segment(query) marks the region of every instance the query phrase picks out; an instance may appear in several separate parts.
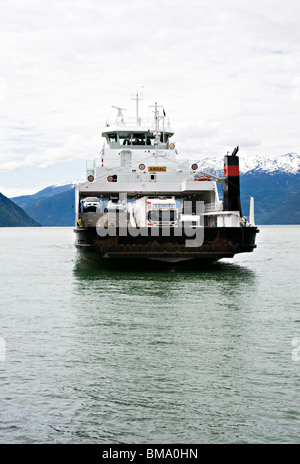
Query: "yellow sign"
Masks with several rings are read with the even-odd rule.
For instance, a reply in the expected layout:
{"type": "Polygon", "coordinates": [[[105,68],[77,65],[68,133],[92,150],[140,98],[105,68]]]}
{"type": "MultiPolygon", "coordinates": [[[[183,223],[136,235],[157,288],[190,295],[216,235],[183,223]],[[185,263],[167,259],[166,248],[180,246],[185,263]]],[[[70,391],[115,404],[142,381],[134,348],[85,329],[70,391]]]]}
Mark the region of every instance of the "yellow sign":
{"type": "Polygon", "coordinates": [[[148,172],[166,172],[166,166],[149,166],[148,168],[148,172]]]}

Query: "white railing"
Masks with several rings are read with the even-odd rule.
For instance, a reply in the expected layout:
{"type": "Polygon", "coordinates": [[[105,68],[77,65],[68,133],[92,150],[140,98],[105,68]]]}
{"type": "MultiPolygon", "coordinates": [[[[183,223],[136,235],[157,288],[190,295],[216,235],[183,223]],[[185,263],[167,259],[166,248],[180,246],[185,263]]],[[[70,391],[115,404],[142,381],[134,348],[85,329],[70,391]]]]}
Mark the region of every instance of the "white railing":
{"type": "Polygon", "coordinates": [[[218,203],[206,203],[205,206],[205,212],[217,212],[222,211],[222,203],[220,202],[218,203]]]}
{"type": "MultiPolygon", "coordinates": [[[[154,117],[152,118],[143,118],[145,119],[140,118],[137,122],[137,119],[132,117],[127,117],[122,121],[118,120],[113,122],[107,121],[106,126],[106,128],[113,127],[128,127],[126,126],[142,127],[155,128],[155,121],[154,117]]],[[[170,125],[169,121],[165,121],[164,124],[160,121],[160,126],[159,128],[161,132],[165,129],[170,129],[170,125]]]]}

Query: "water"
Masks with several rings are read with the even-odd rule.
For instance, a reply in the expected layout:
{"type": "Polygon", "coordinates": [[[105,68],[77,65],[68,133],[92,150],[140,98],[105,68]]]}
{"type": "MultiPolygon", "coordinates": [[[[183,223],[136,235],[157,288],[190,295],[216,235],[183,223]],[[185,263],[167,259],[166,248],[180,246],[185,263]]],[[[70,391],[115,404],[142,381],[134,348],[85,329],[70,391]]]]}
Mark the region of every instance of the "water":
{"type": "Polygon", "coordinates": [[[0,443],[87,443],[110,444],[299,443],[300,419],[299,401],[300,393],[299,226],[263,226],[257,238],[258,247],[253,253],[237,256],[232,260],[224,260],[201,271],[131,271],[104,269],[81,262],[73,245],[74,237],[71,228],[1,228],[0,379],[0,443]]]}

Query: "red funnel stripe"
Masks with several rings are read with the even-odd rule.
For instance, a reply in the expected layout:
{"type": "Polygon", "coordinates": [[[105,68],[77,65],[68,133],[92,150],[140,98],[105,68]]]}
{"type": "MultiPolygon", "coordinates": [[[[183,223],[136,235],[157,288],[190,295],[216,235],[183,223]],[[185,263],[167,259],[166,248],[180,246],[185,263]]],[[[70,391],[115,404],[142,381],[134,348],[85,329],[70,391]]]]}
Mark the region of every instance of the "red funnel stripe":
{"type": "Polygon", "coordinates": [[[224,167],[224,177],[233,176],[239,176],[239,165],[228,165],[224,167]]]}

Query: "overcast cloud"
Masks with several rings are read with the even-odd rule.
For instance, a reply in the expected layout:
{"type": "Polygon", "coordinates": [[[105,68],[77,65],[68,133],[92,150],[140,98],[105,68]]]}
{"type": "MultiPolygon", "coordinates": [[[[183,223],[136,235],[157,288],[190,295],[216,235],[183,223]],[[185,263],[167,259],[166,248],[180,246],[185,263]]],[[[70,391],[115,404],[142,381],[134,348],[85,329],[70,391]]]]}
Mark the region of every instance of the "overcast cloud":
{"type": "Polygon", "coordinates": [[[221,156],[239,144],[242,157],[252,155],[275,156],[290,152],[299,152],[300,90],[300,0],[188,0],[144,0],[51,0],[0,0],[0,191],[8,196],[34,192],[50,184],[84,178],[85,160],[96,158],[102,146],[101,129],[111,111],[111,104],[127,108],[127,113],[134,115],[135,104],[130,98],[144,85],[144,97],[140,109],[149,115],[148,107],[156,101],[164,107],[175,133],[174,138],[179,151],[189,157],[221,156]]]}

